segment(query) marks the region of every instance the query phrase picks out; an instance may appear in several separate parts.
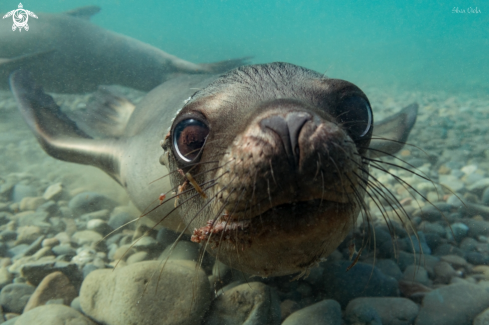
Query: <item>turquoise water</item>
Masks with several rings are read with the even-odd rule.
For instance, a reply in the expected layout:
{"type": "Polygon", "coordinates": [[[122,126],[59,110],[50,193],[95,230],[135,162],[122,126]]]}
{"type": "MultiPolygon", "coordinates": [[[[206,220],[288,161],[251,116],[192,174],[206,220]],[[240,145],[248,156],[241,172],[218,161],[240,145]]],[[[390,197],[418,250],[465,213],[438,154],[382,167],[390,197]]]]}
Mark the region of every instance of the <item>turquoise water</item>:
{"type": "MultiPolygon", "coordinates": [[[[87,5],[99,5],[103,10],[91,20],[96,24],[117,32],[128,35],[158,47],[172,54],[194,62],[207,62],[251,55],[254,63],[285,61],[323,72],[333,77],[346,79],[360,85],[396,85],[422,88],[476,90],[487,91],[489,84],[489,64],[487,60],[489,49],[488,29],[489,23],[489,6],[481,1],[414,1],[403,5],[390,1],[365,2],[355,1],[265,1],[261,0],[197,1],[87,1],[77,0],[73,1],[46,1],[24,2],[25,8],[35,12],[59,12],[87,5]],[[478,13],[469,13],[469,8],[474,9],[478,13]]],[[[17,7],[17,1],[0,1],[0,12],[17,7]]]]}

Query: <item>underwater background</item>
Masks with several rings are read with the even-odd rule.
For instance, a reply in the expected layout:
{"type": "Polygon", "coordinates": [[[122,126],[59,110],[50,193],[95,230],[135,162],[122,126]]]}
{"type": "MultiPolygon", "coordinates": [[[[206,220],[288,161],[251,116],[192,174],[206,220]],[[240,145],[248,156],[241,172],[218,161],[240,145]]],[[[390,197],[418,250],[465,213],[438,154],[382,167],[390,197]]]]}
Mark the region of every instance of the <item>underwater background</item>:
{"type": "MultiPolygon", "coordinates": [[[[328,76],[345,79],[360,85],[398,85],[422,88],[431,88],[457,90],[487,91],[489,82],[489,63],[487,59],[489,51],[489,17],[483,1],[407,1],[402,4],[392,1],[363,2],[359,1],[270,1],[256,0],[196,1],[88,1],[72,0],[68,1],[26,1],[23,6],[34,12],[60,12],[87,5],[99,5],[103,10],[91,19],[93,23],[151,44],[181,58],[194,62],[210,62],[223,59],[253,55],[253,63],[281,61],[297,64],[321,72],[326,72],[328,76]]],[[[0,0],[0,13],[17,7],[17,1],[0,0]]]]}

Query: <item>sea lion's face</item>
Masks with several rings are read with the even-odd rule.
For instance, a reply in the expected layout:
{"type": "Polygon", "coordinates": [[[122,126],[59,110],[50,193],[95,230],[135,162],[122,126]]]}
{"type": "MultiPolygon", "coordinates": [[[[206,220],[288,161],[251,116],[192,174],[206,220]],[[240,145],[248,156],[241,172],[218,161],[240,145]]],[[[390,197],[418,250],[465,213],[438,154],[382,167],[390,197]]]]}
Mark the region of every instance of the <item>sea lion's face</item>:
{"type": "Polygon", "coordinates": [[[361,90],[346,81],[325,78],[311,71],[288,64],[270,64],[244,67],[222,76],[205,89],[196,93],[176,116],[169,137],[165,142],[173,186],[179,189],[178,203],[185,222],[193,232],[192,240],[203,244],[209,252],[225,263],[244,272],[263,276],[282,275],[303,271],[327,256],[336,249],[355,223],[360,210],[364,205],[364,196],[368,175],[368,165],[365,158],[373,127],[373,115],[367,98],[361,90]]]}

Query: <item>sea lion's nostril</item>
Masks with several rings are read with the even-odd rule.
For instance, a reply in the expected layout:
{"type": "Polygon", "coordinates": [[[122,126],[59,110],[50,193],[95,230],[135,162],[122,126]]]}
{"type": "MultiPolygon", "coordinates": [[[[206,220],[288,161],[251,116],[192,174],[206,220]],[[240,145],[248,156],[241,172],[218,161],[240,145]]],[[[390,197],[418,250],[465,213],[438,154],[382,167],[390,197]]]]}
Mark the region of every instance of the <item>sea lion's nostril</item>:
{"type": "Polygon", "coordinates": [[[297,166],[300,156],[300,150],[298,146],[298,141],[301,129],[307,121],[311,120],[312,118],[310,114],[303,112],[290,112],[285,117],[276,115],[265,119],[261,121],[261,126],[269,129],[276,133],[281,138],[286,154],[292,159],[297,166]]]}

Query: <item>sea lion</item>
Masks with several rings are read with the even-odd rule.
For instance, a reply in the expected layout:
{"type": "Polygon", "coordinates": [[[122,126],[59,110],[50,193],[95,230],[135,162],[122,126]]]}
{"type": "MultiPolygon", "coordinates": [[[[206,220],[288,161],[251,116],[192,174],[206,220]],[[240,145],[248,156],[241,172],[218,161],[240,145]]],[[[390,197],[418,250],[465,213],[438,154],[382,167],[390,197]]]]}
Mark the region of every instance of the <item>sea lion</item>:
{"type": "Polygon", "coordinates": [[[417,117],[417,104],[409,105],[398,113],[374,125],[374,117],[368,98],[358,87],[347,81],[327,78],[313,71],[287,63],[272,63],[240,67],[221,76],[183,76],[170,80],[151,91],[134,109],[121,136],[94,140],[61,111],[52,98],[35,85],[28,73],[19,70],[11,76],[10,81],[19,109],[45,151],[55,158],[99,167],[123,185],[140,211],[153,211],[147,216],[166,227],[176,229],[183,219],[186,233],[192,232],[192,240],[203,244],[207,251],[222,261],[244,272],[262,276],[284,275],[304,271],[334,251],[355,224],[359,211],[369,214],[363,200],[369,184],[369,163],[379,157],[397,152],[404,144],[417,117]],[[162,153],[156,144],[161,140],[162,153]]]}
{"type": "Polygon", "coordinates": [[[0,19],[0,87],[8,88],[8,77],[11,72],[20,68],[30,70],[37,80],[47,91],[61,93],[78,93],[94,91],[98,85],[117,84],[145,91],[149,91],[177,73],[220,73],[243,64],[245,59],[237,59],[208,64],[197,64],[186,61],[138,40],[105,29],[89,22],[90,17],[101,10],[96,6],[89,6],[58,14],[46,13],[38,13],[38,18],[28,22],[32,25],[28,32],[12,32],[12,19],[0,19]]]}

